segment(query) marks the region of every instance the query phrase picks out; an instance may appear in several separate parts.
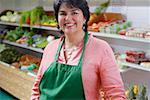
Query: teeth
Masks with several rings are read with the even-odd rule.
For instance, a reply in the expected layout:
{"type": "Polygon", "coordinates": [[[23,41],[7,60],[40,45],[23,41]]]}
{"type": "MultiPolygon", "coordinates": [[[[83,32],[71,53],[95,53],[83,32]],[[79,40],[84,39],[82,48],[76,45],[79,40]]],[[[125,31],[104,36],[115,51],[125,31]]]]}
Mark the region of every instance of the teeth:
{"type": "Polygon", "coordinates": [[[73,24],[64,24],[67,26],[73,26],[73,24]]]}

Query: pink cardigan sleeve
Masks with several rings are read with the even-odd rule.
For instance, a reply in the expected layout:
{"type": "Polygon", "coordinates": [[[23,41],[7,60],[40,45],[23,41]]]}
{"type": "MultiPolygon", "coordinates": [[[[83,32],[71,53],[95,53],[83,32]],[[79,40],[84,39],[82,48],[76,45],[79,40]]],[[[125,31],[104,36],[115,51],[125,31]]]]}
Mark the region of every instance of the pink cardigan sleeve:
{"type": "Polygon", "coordinates": [[[101,70],[100,68],[101,73],[100,74],[102,86],[104,93],[106,94],[104,98],[107,100],[111,98],[111,100],[126,100],[125,94],[124,85],[122,81],[122,79],[120,75],[119,68],[117,66],[115,59],[114,54],[112,50],[108,44],[107,43],[106,47],[103,52],[104,52],[103,55],[103,57],[101,65],[101,70]]]}
{"type": "Polygon", "coordinates": [[[90,36],[86,48],[85,52],[85,56],[82,69],[82,75],[84,90],[86,98],[86,100],[103,100],[101,94],[100,96],[100,91],[101,89],[104,93],[104,100],[126,100],[124,86],[122,79],[120,75],[119,69],[117,66],[115,59],[114,54],[111,48],[108,43],[102,40],[90,36]]]}
{"type": "Polygon", "coordinates": [[[41,77],[40,75],[37,75],[36,79],[33,86],[32,91],[31,98],[29,99],[34,100],[39,100],[39,87],[38,87],[41,77]]]}
{"type": "Polygon", "coordinates": [[[43,55],[43,58],[41,62],[40,68],[37,75],[34,83],[32,88],[31,97],[30,99],[33,100],[39,100],[39,85],[42,75],[42,73],[43,67],[42,67],[44,62],[46,61],[44,61],[45,55],[43,55]]]}

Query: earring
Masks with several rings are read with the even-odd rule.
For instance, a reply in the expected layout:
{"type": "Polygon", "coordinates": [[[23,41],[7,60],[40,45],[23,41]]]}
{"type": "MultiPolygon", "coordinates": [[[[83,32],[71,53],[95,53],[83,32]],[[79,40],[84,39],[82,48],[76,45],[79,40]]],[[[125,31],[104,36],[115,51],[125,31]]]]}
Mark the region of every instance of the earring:
{"type": "Polygon", "coordinates": [[[83,25],[83,31],[85,28],[86,24],[84,22],[83,25]]]}
{"type": "Polygon", "coordinates": [[[63,32],[59,25],[57,25],[58,30],[62,35],[63,33],[63,32]]]}
{"type": "Polygon", "coordinates": [[[57,28],[60,29],[59,25],[57,25],[57,28]]]}
{"type": "Polygon", "coordinates": [[[61,29],[59,25],[57,25],[58,31],[61,31],[61,29]]]}

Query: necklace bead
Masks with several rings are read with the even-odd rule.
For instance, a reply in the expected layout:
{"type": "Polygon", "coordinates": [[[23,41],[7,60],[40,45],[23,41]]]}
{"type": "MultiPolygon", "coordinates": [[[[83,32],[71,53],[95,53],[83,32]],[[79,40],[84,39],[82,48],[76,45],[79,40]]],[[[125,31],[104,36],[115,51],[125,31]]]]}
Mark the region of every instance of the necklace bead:
{"type": "Polygon", "coordinates": [[[73,48],[69,48],[65,49],[64,47],[64,51],[67,55],[67,59],[70,59],[73,52],[77,50],[77,47],[71,47],[73,48]]]}

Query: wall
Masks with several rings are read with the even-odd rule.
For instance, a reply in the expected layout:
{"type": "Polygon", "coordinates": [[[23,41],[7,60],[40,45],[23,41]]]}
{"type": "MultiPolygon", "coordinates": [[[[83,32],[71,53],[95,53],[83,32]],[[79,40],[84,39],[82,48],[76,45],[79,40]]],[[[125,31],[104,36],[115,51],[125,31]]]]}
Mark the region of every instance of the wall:
{"type": "Polygon", "coordinates": [[[127,7],[127,11],[125,12],[127,12],[127,16],[128,20],[130,20],[134,21],[133,25],[138,27],[139,26],[146,26],[146,28],[149,24],[150,26],[150,6],[149,8],[150,4],[150,0],[127,0],[127,4],[126,2],[127,7]]]}
{"type": "Polygon", "coordinates": [[[0,0],[0,11],[7,10],[5,9],[18,10],[28,10],[34,8],[34,7],[39,5],[39,0],[0,0]]]}
{"type": "Polygon", "coordinates": [[[2,11],[8,8],[10,9],[14,9],[15,7],[14,3],[15,5],[15,0],[0,0],[0,11],[2,11]]]}

